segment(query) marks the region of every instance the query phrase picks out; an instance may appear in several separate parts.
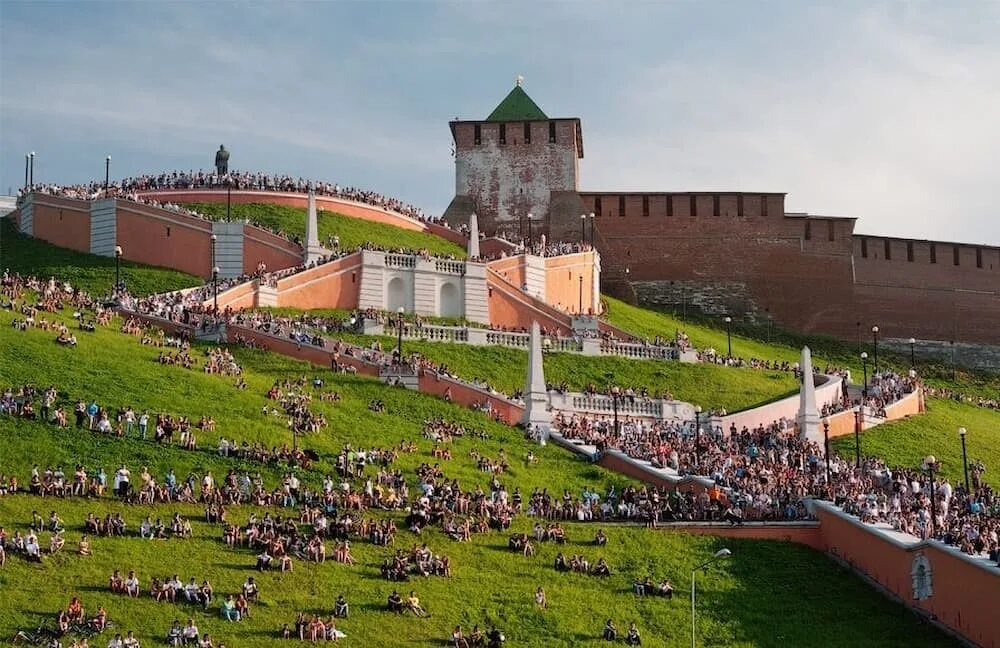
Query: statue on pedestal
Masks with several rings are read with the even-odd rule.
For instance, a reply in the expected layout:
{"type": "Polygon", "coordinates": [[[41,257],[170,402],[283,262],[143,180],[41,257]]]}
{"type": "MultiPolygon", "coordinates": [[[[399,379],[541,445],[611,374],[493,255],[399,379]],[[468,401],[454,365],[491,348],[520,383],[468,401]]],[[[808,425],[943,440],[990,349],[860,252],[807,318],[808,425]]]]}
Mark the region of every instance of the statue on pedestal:
{"type": "Polygon", "coordinates": [[[228,161],[230,153],[225,149],[224,145],[220,145],[220,149],[216,152],[215,161],[215,165],[217,170],[217,174],[221,176],[228,174],[228,161]]]}

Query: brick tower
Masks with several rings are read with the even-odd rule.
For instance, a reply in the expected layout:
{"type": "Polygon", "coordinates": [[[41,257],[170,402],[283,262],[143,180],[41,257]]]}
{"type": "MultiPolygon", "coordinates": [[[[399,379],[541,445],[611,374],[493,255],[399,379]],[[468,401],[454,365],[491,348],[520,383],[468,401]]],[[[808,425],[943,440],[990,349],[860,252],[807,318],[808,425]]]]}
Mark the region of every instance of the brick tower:
{"type": "Polygon", "coordinates": [[[443,216],[453,226],[468,223],[469,213],[476,212],[481,230],[490,235],[500,232],[513,239],[527,238],[529,234],[528,213],[532,214],[531,235],[535,239],[544,231],[555,237],[565,229],[574,232],[579,228],[579,217],[584,208],[578,193],[578,161],[584,156],[580,118],[549,118],[527,94],[519,77],[517,84],[484,121],[450,121],[455,149],[456,181],[455,196],[443,216]]]}

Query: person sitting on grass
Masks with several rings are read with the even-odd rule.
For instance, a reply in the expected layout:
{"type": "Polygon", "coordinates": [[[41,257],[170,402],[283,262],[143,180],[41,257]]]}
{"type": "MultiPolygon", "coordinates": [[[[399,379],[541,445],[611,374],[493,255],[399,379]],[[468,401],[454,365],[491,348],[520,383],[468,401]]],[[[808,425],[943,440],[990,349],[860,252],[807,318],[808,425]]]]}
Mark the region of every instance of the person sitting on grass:
{"type": "Polygon", "coordinates": [[[140,641],[134,636],[134,632],[130,630],[127,634],[122,643],[123,648],[140,648],[140,641]]]}
{"type": "Polygon", "coordinates": [[[554,568],[558,571],[562,572],[569,571],[569,566],[568,566],[565,558],[561,552],[558,552],[554,562],[554,568]]]}
{"type": "Polygon", "coordinates": [[[112,593],[120,594],[125,593],[124,580],[119,570],[115,569],[109,580],[109,587],[112,593]]]}
{"type": "Polygon", "coordinates": [[[310,642],[314,642],[325,639],[325,625],[318,615],[314,614],[307,626],[307,634],[310,642]]]}
{"type": "Polygon", "coordinates": [[[68,606],[66,611],[69,622],[81,623],[84,621],[85,615],[81,602],[77,596],[73,596],[68,606]]]}
{"type": "Polygon", "coordinates": [[[103,632],[107,625],[107,614],[103,606],[99,606],[94,616],[90,621],[90,625],[97,633],[103,632]]]}
{"type": "Polygon", "coordinates": [[[138,598],[140,586],[135,570],[130,570],[128,576],[124,582],[124,593],[132,598],[138,598]]]}
{"type": "Polygon", "coordinates": [[[60,551],[65,545],[65,540],[60,533],[54,533],[50,538],[50,549],[49,547],[50,554],[54,554],[60,551]]]}
{"type": "Polygon", "coordinates": [[[625,638],[626,645],[633,646],[637,646],[641,645],[641,640],[640,635],[635,623],[631,622],[625,638]]]}
{"type": "Polygon", "coordinates": [[[184,645],[197,645],[200,635],[198,628],[195,624],[193,618],[189,618],[182,632],[184,645]]]}
{"type": "Polygon", "coordinates": [[[236,609],[239,615],[240,619],[247,619],[250,615],[248,599],[241,593],[235,598],[236,609]]]}
{"type": "Polygon", "coordinates": [[[456,625],[452,633],[452,643],[454,648],[470,648],[470,642],[465,638],[460,625],[456,625]]]}
{"type": "Polygon", "coordinates": [[[492,625],[487,633],[487,648],[501,648],[501,647],[505,640],[505,635],[498,629],[492,625]]]}
{"type": "Polygon", "coordinates": [[[617,641],[618,632],[616,627],[612,619],[608,619],[605,624],[602,633],[602,638],[607,641],[617,641]]]}
{"type": "Polygon", "coordinates": [[[672,599],[674,589],[672,585],[669,580],[665,579],[657,586],[657,591],[660,595],[665,597],[669,599],[672,599]]]}
{"type": "Polygon", "coordinates": [[[596,535],[594,540],[594,544],[598,546],[605,546],[607,543],[607,536],[603,529],[599,529],[596,535]]]}
{"type": "Polygon", "coordinates": [[[178,619],[174,619],[173,623],[168,631],[166,639],[166,643],[170,646],[174,647],[181,646],[183,641],[183,629],[178,619]]]}
{"type": "Polygon", "coordinates": [[[339,618],[348,618],[349,614],[349,606],[343,594],[339,594],[336,600],[333,609],[333,616],[339,618]]]}
{"type": "Polygon", "coordinates": [[[597,563],[593,567],[592,574],[598,576],[610,576],[611,574],[610,569],[603,557],[598,559],[597,563]]]}
{"type": "Polygon", "coordinates": [[[255,581],[254,577],[250,576],[245,582],[242,587],[242,594],[248,601],[252,600],[256,601],[259,600],[259,589],[255,581]]]}
{"type": "Polygon", "coordinates": [[[82,556],[91,556],[91,549],[89,540],[87,535],[82,535],[78,545],[77,555],[82,556]]]}
{"type": "Polygon", "coordinates": [[[240,614],[236,607],[234,596],[230,595],[223,601],[221,608],[221,614],[224,619],[231,622],[236,621],[240,621],[240,614]]]}
{"type": "Polygon", "coordinates": [[[421,618],[425,618],[431,615],[423,609],[417,596],[415,591],[411,590],[406,600],[406,608],[412,612],[417,616],[421,618]]]}
{"type": "Polygon", "coordinates": [[[387,606],[389,611],[399,614],[403,614],[404,610],[403,600],[396,590],[394,590],[387,599],[387,606]]]}

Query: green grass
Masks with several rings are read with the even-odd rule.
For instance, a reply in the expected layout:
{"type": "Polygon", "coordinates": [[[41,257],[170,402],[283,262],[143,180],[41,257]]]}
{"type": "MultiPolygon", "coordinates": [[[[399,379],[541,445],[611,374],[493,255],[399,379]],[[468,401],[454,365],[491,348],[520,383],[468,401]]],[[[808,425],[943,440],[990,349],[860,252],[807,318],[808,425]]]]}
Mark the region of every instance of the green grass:
{"type": "MultiPolygon", "coordinates": [[[[765,325],[755,325],[733,321],[732,326],[732,347],[734,356],[795,362],[799,360],[802,347],[808,345],[813,353],[813,364],[821,369],[827,364],[849,368],[855,381],[860,383],[862,379],[862,367],[857,344],[819,335],[804,335],[765,325]]],[[[724,321],[691,316],[682,319],[674,313],[643,309],[604,295],[608,308],[606,319],[624,330],[650,339],[658,335],[671,338],[677,330],[685,331],[697,349],[711,348],[724,355],[727,350],[727,337],[724,321]]],[[[921,378],[931,385],[952,388],[964,393],[992,398],[1000,398],[1000,374],[987,372],[958,369],[936,363],[923,362],[917,358],[916,368],[921,378]]],[[[894,353],[880,348],[879,353],[880,366],[904,373],[910,369],[909,354],[894,353]]],[[[871,340],[866,338],[863,350],[872,355],[871,340]]],[[[867,370],[872,371],[871,362],[867,370]]]]}
{"type": "MultiPolygon", "coordinates": [[[[0,217],[0,270],[6,269],[23,274],[34,275],[44,279],[53,276],[95,295],[109,295],[115,279],[115,259],[93,255],[55,246],[19,233],[10,219],[0,217]]],[[[121,261],[121,275],[131,293],[136,296],[175,290],[201,284],[200,278],[174,270],[121,261]]]]}
{"type": "MultiPolygon", "coordinates": [[[[588,543],[595,527],[576,524],[565,525],[571,542],[563,548],[544,543],[532,559],[508,552],[504,533],[475,536],[471,543],[456,543],[430,528],[419,539],[405,530],[396,541],[403,548],[421,541],[452,559],[454,575],[449,579],[433,577],[396,585],[382,580],[377,568],[391,550],[359,541],[352,544],[358,565],[296,563],[294,572],[255,574],[251,551],[225,547],[218,528],[202,523],[200,506],[127,507],[122,513],[134,527],[146,514],[165,517],[177,510],[192,519],[196,537],[187,540],[93,539],[94,556],[80,557],[68,552],[34,566],[12,557],[0,574],[0,636],[11,636],[17,628],[31,628],[79,594],[89,611],[102,604],[119,630],[133,629],[145,645],[159,645],[172,620],[193,617],[200,629],[231,646],[283,646],[275,634],[283,623],[293,623],[296,611],[328,613],[337,594],[345,593],[353,614],[337,626],[348,635],[346,646],[443,646],[452,626],[497,623],[513,646],[601,646],[598,636],[604,618],[613,617],[621,628],[635,620],[647,646],[689,646],[690,610],[687,597],[690,569],[722,546],[732,549],[733,556],[699,574],[699,605],[697,623],[699,642],[712,646],[868,646],[917,648],[950,645],[948,640],[817,552],[804,547],[772,541],[723,540],[670,532],[652,532],[634,527],[608,527],[609,545],[599,551],[588,543]],[[209,578],[219,596],[236,590],[249,575],[258,577],[262,601],[252,607],[252,617],[238,624],[221,621],[217,606],[205,613],[184,603],[156,603],[145,594],[135,601],[106,591],[107,578],[114,569],[135,569],[146,589],[152,575],[209,578]],[[550,566],[558,550],[607,559],[615,574],[607,579],[555,572],[550,566]],[[383,612],[385,598],[392,589],[415,589],[432,615],[428,620],[383,612]],[[634,597],[629,588],[633,577],[670,577],[678,592],[673,600],[634,597]],[[543,611],[533,605],[532,593],[539,584],[545,587],[550,607],[543,611]]],[[[121,510],[113,501],[41,500],[25,496],[0,498],[0,517],[10,529],[25,530],[32,509],[57,510],[68,524],[67,549],[76,544],[85,514],[121,510]]],[[[248,509],[233,510],[231,520],[244,524],[248,509]]],[[[521,517],[514,530],[530,531],[531,520],[521,517]]]]}
{"type": "MultiPolygon", "coordinates": [[[[963,464],[960,438],[957,431],[960,426],[968,429],[966,441],[969,462],[982,461],[988,469],[983,478],[995,487],[1000,487],[1000,413],[990,410],[943,399],[933,398],[927,400],[927,412],[922,415],[884,424],[861,434],[862,451],[864,455],[884,457],[890,466],[906,466],[917,469],[928,454],[934,455],[941,464],[942,472],[954,485],[963,481],[963,464]]],[[[854,436],[845,436],[830,442],[836,451],[846,457],[854,457],[855,445],[854,436]]]]}
{"type": "MultiPolygon", "coordinates": [[[[394,585],[380,579],[378,566],[391,550],[355,541],[356,566],[297,564],[294,573],[259,575],[263,598],[250,619],[235,625],[220,620],[217,606],[205,614],[182,603],[154,603],[144,593],[152,575],[209,578],[219,595],[234,591],[252,571],[252,552],[224,547],[219,528],[202,523],[199,506],[124,507],[110,500],[55,500],[16,495],[0,498],[0,526],[25,531],[32,510],[57,510],[67,523],[68,552],[32,566],[13,556],[0,572],[0,637],[39,624],[78,593],[90,611],[103,604],[120,630],[134,629],[145,645],[158,645],[172,620],[194,617],[201,629],[232,646],[280,646],[276,631],[299,611],[328,613],[336,594],[344,592],[352,605],[352,617],[338,625],[348,635],[347,646],[442,646],[452,626],[497,623],[513,646],[596,646],[603,618],[613,617],[621,628],[636,620],[649,646],[686,646],[689,642],[690,613],[686,597],[689,570],[724,545],[734,553],[699,576],[698,633],[705,645],[734,647],[875,645],[915,647],[948,645],[947,639],[819,553],[800,546],[766,541],[730,541],[622,526],[609,526],[610,545],[600,551],[588,544],[595,527],[566,524],[571,541],[562,551],[607,559],[615,574],[609,579],[555,573],[551,566],[557,547],[543,544],[530,560],[506,551],[506,534],[493,533],[459,544],[430,528],[419,538],[403,530],[396,542],[402,548],[421,541],[452,559],[454,576],[394,585]],[[195,537],[189,540],[93,539],[94,556],[83,559],[72,554],[86,514],[122,510],[133,530],[145,514],[168,518],[175,510],[193,519],[195,537]],[[381,610],[392,587],[417,590],[432,618],[394,617],[381,610]],[[631,579],[649,574],[672,579],[679,595],[672,601],[636,598],[630,591],[631,579]],[[135,569],[142,579],[144,597],[133,601],[106,591],[107,578],[113,569],[135,569]],[[532,593],[539,584],[546,589],[551,608],[542,612],[533,605],[532,593]]],[[[236,350],[250,388],[234,390],[231,379],[154,363],[157,351],[109,328],[81,335],[75,350],[55,345],[53,332],[12,330],[9,312],[0,312],[0,348],[17,348],[0,363],[0,384],[57,384],[69,399],[84,395],[115,408],[123,403],[195,417],[211,413],[226,437],[275,444],[288,441],[282,420],[259,416],[265,392],[274,380],[321,373],[344,400],[312,404],[330,419],[330,427],[300,441],[320,454],[320,463],[303,478],[314,485],[342,444],[393,446],[403,439],[417,443],[418,453],[402,455],[396,465],[413,485],[416,466],[434,460],[420,430],[424,419],[443,417],[489,432],[492,440],[460,439],[452,447],[454,458],[443,467],[468,490],[488,482],[468,454],[473,449],[493,457],[505,448],[513,467],[501,480],[526,492],[537,486],[551,490],[622,487],[626,481],[554,447],[529,446],[520,433],[455,405],[359,377],[337,376],[276,355],[250,350],[236,350]],[[376,397],[387,403],[384,415],[369,412],[366,403],[376,397]],[[540,458],[533,466],[520,459],[530,447],[540,458]]],[[[3,472],[15,471],[24,481],[30,466],[85,461],[90,468],[126,461],[134,469],[145,463],[157,476],[173,466],[178,475],[212,469],[217,476],[238,464],[207,452],[187,452],[136,440],[100,439],[86,431],[61,430],[42,424],[0,418],[3,472]]],[[[251,509],[236,507],[230,520],[243,524],[251,509]]],[[[514,530],[528,530],[533,521],[520,516],[514,530]]],[[[262,469],[270,486],[278,476],[274,469],[262,469]]],[[[202,445],[215,445],[215,435],[202,435],[202,445]]],[[[567,371],[579,357],[565,357],[567,371]]]]}
{"type": "MultiPolygon", "coordinates": [[[[426,249],[433,255],[465,258],[466,252],[461,246],[435,235],[413,230],[408,230],[390,225],[347,216],[327,211],[318,211],[319,238],[323,243],[328,235],[338,235],[342,249],[354,249],[365,243],[372,243],[390,248],[402,248],[415,251],[426,249]]],[[[246,219],[253,223],[278,230],[292,236],[305,237],[306,209],[265,203],[231,204],[233,219],[246,219]]],[[[192,203],[185,206],[211,218],[222,219],[226,214],[226,205],[222,203],[192,203]]]]}

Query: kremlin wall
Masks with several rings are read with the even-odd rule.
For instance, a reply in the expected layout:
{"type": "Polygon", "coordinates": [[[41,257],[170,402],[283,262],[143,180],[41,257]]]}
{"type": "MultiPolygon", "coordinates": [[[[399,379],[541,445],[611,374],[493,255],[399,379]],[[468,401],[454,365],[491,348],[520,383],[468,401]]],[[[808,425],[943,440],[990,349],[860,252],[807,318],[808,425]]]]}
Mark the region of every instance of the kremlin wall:
{"type": "MultiPolygon", "coordinates": [[[[789,329],[855,340],[877,323],[887,341],[916,337],[922,344],[931,341],[1000,344],[1000,248],[971,244],[856,235],[856,219],[785,212],[785,194],[770,192],[586,192],[579,187],[579,163],[584,154],[582,126],[579,118],[549,118],[518,84],[485,120],[449,122],[455,146],[456,193],[444,216],[450,223],[459,223],[475,210],[483,232],[519,237],[544,231],[555,240],[592,240],[604,259],[605,291],[645,305],[716,316],[729,315],[751,321],[771,320],[789,329]]],[[[1000,353],[990,363],[1000,368],[1000,353]]]]}

